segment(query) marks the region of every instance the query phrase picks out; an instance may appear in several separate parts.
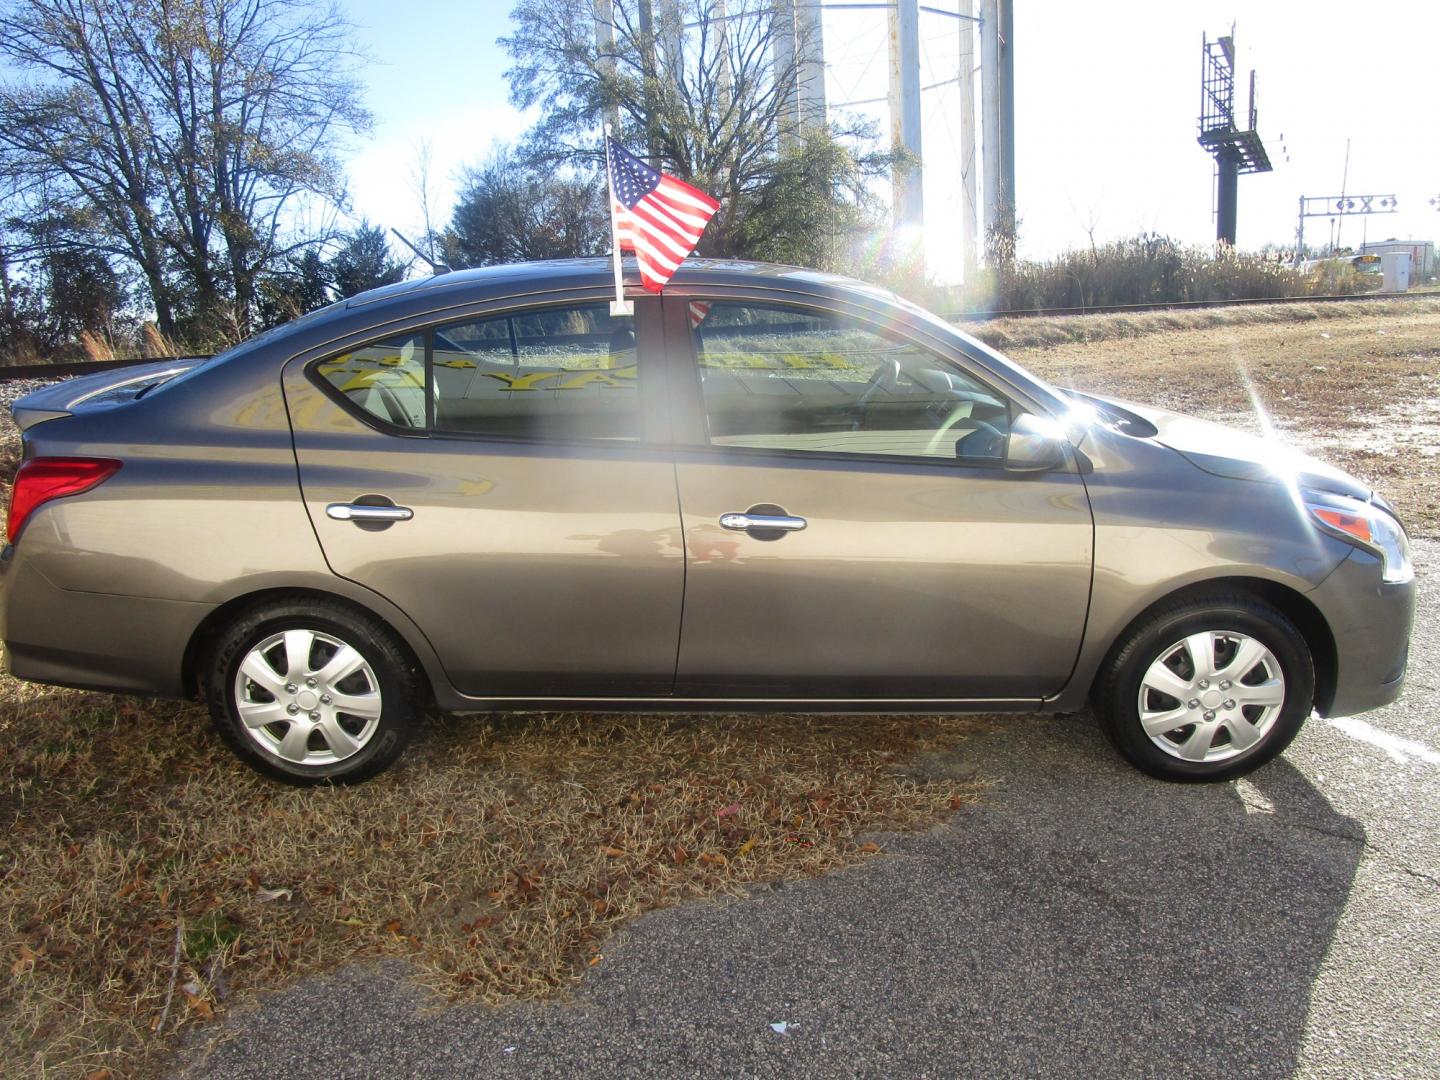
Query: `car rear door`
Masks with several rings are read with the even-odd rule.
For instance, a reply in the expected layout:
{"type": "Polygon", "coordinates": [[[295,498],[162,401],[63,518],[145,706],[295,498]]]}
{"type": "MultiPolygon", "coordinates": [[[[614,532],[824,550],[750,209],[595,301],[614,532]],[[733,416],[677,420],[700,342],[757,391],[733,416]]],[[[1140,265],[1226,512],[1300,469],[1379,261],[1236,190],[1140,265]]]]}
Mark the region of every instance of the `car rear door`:
{"type": "Polygon", "coordinates": [[[1083,632],[1091,580],[1092,524],[1088,499],[1073,459],[1054,472],[1007,473],[998,457],[1008,425],[1024,406],[1015,395],[965,367],[964,358],[891,317],[829,301],[798,301],[792,296],[706,292],[667,292],[666,322],[676,406],[677,476],[688,563],[676,696],[872,700],[910,699],[1034,701],[1062,689],[1074,665],[1083,632]]]}
{"type": "Polygon", "coordinates": [[[405,328],[292,361],[284,374],[304,501],[332,570],[383,595],[407,613],[428,637],[458,691],[476,697],[567,697],[667,693],[672,686],[684,574],[678,508],[656,367],[659,301],[640,300],[635,321],[611,318],[603,300],[502,309],[405,328]]]}

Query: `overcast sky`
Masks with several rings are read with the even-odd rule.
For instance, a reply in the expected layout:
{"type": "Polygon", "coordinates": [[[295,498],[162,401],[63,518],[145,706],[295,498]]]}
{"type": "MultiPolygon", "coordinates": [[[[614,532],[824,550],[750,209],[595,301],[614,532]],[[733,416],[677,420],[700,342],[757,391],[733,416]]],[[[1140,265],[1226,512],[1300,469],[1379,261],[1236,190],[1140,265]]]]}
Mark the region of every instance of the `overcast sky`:
{"type": "MultiPolygon", "coordinates": [[[[1214,239],[1212,161],[1196,142],[1202,31],[1216,37],[1235,23],[1242,87],[1251,67],[1258,70],[1260,129],[1276,169],[1239,180],[1239,244],[1293,243],[1298,196],[1348,193],[1398,195],[1401,214],[1344,221],[1343,243],[1394,236],[1432,238],[1440,231],[1440,212],[1427,201],[1440,195],[1440,122],[1434,102],[1440,86],[1440,4],[1429,0],[1385,0],[1367,5],[1326,0],[1094,0],[1015,0],[1017,192],[1022,254],[1040,257],[1087,243],[1091,226],[1098,241],[1154,230],[1196,244],[1214,239]]],[[[437,0],[347,0],[373,63],[366,65],[367,101],[377,117],[376,137],[360,145],[350,165],[355,212],[379,223],[418,230],[419,216],[411,175],[419,142],[429,140],[441,212],[448,215],[461,166],[480,160],[494,140],[514,140],[529,122],[507,104],[506,57],[494,40],[509,31],[509,0],[459,4],[437,0]]],[[[926,92],[923,108],[927,246],[932,267],[948,278],[958,244],[958,93],[951,85],[926,92]]],[[[833,9],[824,13],[831,106],[885,95],[887,66],[884,12],[833,9]]],[[[955,75],[959,47],[955,20],[922,12],[922,84],[939,83],[955,75]]],[[[1321,217],[1307,221],[1307,240],[1328,239],[1332,223],[1321,217]]],[[[954,0],[926,0],[927,7],[953,6],[954,0]]],[[[881,106],[864,107],[883,123],[881,106]]]]}

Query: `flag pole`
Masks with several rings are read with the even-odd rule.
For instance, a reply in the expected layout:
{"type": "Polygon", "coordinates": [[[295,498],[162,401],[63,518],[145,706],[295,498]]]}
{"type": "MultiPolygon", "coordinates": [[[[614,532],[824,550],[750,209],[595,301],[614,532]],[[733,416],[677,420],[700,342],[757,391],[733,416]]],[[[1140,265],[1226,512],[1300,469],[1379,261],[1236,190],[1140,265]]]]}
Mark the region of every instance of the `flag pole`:
{"type": "Polygon", "coordinates": [[[608,191],[615,291],[615,298],[610,305],[610,313],[612,317],[623,316],[632,316],[634,312],[634,303],[625,299],[623,286],[621,254],[616,217],[616,202],[610,146],[612,126],[606,122],[604,128],[608,191]]]}

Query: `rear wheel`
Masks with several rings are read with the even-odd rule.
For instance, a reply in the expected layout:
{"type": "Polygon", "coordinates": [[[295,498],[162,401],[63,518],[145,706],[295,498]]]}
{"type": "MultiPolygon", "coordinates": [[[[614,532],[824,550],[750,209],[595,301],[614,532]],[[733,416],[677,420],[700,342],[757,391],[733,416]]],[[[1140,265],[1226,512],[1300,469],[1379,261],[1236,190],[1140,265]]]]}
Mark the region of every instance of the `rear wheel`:
{"type": "Polygon", "coordinates": [[[383,770],[400,755],[418,725],[423,704],[420,673],[388,626],[339,604],[323,601],[294,601],[254,609],[233,623],[215,644],[206,673],[205,688],[213,722],[239,758],[266,775],[294,784],[361,781],[383,770]]]}
{"type": "Polygon", "coordinates": [[[1097,713],[1109,738],[1130,761],[1154,777],[1184,781],[1221,781],[1245,774],[1275,757],[1290,743],[1311,711],[1315,687],[1312,659],[1303,636],[1282,612],[1249,596],[1225,596],[1185,602],[1156,613],[1131,632],[1112,655],[1096,692],[1097,713]]]}

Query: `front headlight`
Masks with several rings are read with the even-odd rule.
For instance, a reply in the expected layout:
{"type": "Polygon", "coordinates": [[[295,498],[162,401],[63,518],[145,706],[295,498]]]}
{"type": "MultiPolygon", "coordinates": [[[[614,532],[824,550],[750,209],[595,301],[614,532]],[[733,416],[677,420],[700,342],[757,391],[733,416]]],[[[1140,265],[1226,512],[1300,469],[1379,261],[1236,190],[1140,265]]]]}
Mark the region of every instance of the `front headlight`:
{"type": "Polygon", "coordinates": [[[1304,494],[1306,508],[1321,529],[1379,556],[1382,562],[1382,582],[1399,583],[1409,581],[1414,575],[1408,536],[1396,518],[1378,506],[1348,497],[1306,490],[1304,494]]]}

